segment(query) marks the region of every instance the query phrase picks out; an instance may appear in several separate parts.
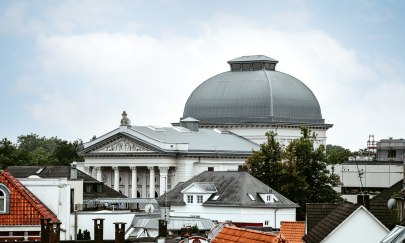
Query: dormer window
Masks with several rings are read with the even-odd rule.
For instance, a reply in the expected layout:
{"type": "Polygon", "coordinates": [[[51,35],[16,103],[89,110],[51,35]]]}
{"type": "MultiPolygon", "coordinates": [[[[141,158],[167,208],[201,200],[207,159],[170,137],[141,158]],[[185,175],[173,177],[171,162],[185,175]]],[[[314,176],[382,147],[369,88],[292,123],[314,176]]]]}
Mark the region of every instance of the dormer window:
{"type": "Polygon", "coordinates": [[[0,214],[5,214],[9,213],[10,197],[10,192],[8,188],[3,184],[0,183],[0,214]]]}
{"type": "Polygon", "coordinates": [[[198,204],[202,204],[203,202],[203,196],[201,195],[197,195],[197,202],[198,204]]]}
{"type": "Polygon", "coordinates": [[[193,197],[194,199],[193,195],[187,195],[187,203],[192,204],[193,202],[193,197]]]}

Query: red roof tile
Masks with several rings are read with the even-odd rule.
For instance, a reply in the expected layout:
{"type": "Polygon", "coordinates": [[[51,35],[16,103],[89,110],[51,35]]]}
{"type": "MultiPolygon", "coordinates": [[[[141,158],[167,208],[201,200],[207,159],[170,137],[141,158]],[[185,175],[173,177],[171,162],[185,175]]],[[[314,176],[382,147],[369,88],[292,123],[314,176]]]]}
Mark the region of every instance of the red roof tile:
{"type": "Polygon", "coordinates": [[[300,243],[302,242],[302,238],[305,234],[305,222],[303,221],[282,221],[281,224],[280,228],[279,237],[289,243],[300,243]]]}
{"type": "Polygon", "coordinates": [[[229,226],[225,226],[217,235],[212,241],[212,243],[225,243],[238,242],[251,243],[274,242],[275,239],[276,241],[276,235],[273,233],[259,231],[255,230],[245,229],[229,226]]]}
{"type": "Polygon", "coordinates": [[[53,221],[58,221],[56,215],[49,209],[33,194],[23,185],[7,171],[3,170],[5,171],[0,171],[0,183],[3,183],[10,191],[10,208],[9,213],[5,214],[0,214],[0,225],[40,225],[40,218],[49,218],[53,221]]]}

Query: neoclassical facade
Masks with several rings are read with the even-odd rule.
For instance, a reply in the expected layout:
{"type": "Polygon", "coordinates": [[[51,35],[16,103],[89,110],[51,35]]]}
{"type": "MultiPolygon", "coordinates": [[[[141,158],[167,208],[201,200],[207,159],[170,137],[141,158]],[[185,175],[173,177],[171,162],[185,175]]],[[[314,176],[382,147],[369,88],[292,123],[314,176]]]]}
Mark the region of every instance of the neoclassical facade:
{"type": "Polygon", "coordinates": [[[183,182],[204,171],[210,170],[219,171],[236,170],[243,165],[247,157],[265,141],[267,131],[273,131],[278,134],[277,138],[281,145],[285,146],[291,141],[301,136],[300,127],[307,126],[318,135],[314,145],[326,144],[326,131],[333,125],[324,123],[319,103],[312,91],[301,81],[287,74],[276,71],[277,60],[261,55],[240,57],[229,61],[230,70],[216,75],[202,83],[194,90],[187,100],[182,119],[171,127],[139,126],[132,126],[125,112],[118,128],[85,144],[80,154],[85,157],[85,163],[78,163],[78,168],[118,191],[130,197],[156,197],[171,189],[179,183],[183,182]]]}
{"type": "Polygon", "coordinates": [[[84,144],[84,149],[79,153],[85,158],[85,162],[78,163],[78,168],[98,180],[130,197],[158,197],[178,184],[191,178],[195,175],[208,170],[217,171],[238,170],[244,163],[247,157],[251,154],[253,149],[259,149],[259,145],[249,140],[223,130],[200,128],[192,119],[183,122],[183,126],[173,127],[131,126],[129,120],[124,112],[120,127],[102,136],[84,144]],[[194,126],[194,128],[187,128],[187,126],[194,126]]]}

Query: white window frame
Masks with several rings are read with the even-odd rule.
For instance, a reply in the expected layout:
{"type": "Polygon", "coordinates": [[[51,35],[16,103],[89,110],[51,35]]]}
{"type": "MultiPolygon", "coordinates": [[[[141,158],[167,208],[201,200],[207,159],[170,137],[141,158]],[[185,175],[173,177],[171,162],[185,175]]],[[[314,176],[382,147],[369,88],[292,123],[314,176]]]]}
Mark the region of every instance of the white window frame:
{"type": "Polygon", "coordinates": [[[197,202],[198,204],[202,204],[203,202],[203,195],[197,195],[197,202]]]}
{"type": "Polygon", "coordinates": [[[0,214],[7,214],[9,213],[10,201],[9,203],[10,197],[10,192],[9,190],[4,184],[0,183],[0,191],[2,192],[2,196],[0,196],[0,204],[1,202],[3,204],[3,208],[0,212],[0,214]]]}
{"type": "Polygon", "coordinates": [[[194,195],[187,195],[187,203],[189,204],[193,204],[194,200],[192,199],[194,199],[194,195]]]}

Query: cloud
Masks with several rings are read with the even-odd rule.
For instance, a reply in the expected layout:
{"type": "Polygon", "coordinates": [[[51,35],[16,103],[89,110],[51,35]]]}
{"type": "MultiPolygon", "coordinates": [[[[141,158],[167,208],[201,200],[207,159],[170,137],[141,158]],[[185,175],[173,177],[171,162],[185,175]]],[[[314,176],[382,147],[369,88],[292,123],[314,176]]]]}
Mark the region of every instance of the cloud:
{"type": "MultiPolygon", "coordinates": [[[[401,109],[401,96],[405,88],[404,84],[400,81],[404,74],[394,65],[395,61],[369,55],[345,47],[332,36],[325,32],[307,27],[298,29],[294,27],[299,20],[294,21],[293,28],[279,28],[272,24],[258,26],[246,19],[223,15],[196,25],[198,35],[193,36],[183,35],[166,35],[158,37],[136,32],[112,31],[97,31],[82,33],[59,34],[42,36],[36,40],[38,51],[35,60],[37,67],[36,79],[39,92],[35,99],[26,104],[26,108],[37,121],[50,127],[58,127],[73,139],[77,137],[88,138],[95,134],[100,135],[113,129],[118,126],[122,110],[126,110],[134,125],[146,125],[151,124],[166,125],[179,119],[188,96],[201,82],[214,75],[229,69],[226,61],[242,55],[264,54],[279,60],[278,70],[292,75],[303,81],[317,95],[326,122],[336,124],[328,133],[330,143],[344,146],[353,149],[361,148],[369,133],[374,133],[376,137],[401,136],[396,129],[400,128],[400,122],[394,119],[394,114],[401,109]]],[[[68,30],[79,24],[74,20],[60,28],[68,30]]],[[[302,18],[304,23],[308,20],[308,14],[301,14],[302,18]]],[[[405,118],[401,114],[397,118],[405,118]]]]}

